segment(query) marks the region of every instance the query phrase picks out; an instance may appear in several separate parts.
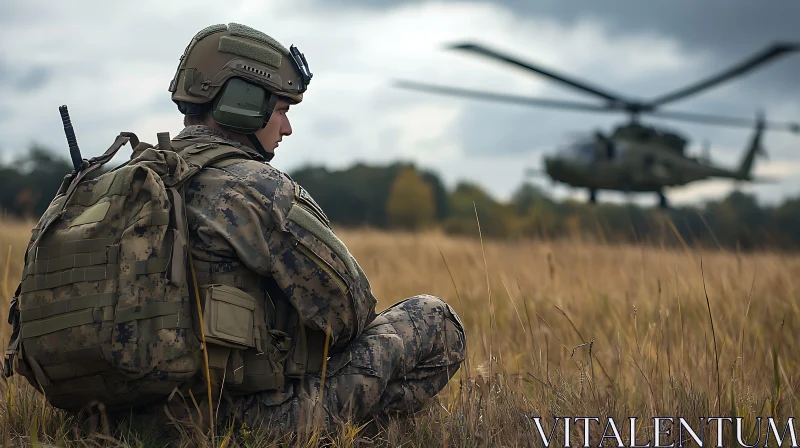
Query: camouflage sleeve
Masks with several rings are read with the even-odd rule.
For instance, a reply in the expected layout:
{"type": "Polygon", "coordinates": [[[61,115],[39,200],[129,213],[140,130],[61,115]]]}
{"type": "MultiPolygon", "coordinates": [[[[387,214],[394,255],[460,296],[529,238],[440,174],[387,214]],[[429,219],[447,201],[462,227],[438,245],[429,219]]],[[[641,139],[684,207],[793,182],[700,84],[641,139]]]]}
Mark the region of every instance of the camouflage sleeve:
{"type": "Polygon", "coordinates": [[[356,338],[375,317],[376,301],[364,272],[342,242],[331,230],[325,216],[310,196],[287,176],[267,165],[251,162],[244,162],[225,167],[214,179],[204,173],[204,183],[215,184],[208,191],[225,192],[212,195],[219,198],[216,204],[210,203],[204,208],[214,215],[214,232],[222,235],[234,253],[230,254],[260,275],[272,277],[298,312],[306,325],[315,330],[324,331],[330,327],[332,345],[337,348],[356,338]],[[223,171],[228,175],[219,175],[223,171]]]}

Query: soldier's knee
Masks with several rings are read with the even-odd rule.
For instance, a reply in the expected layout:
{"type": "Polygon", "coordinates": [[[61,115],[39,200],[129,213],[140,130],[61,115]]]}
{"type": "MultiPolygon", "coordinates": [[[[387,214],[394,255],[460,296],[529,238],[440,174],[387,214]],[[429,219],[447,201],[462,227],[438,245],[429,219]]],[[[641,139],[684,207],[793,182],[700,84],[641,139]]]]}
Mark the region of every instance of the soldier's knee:
{"type": "Polygon", "coordinates": [[[444,329],[448,337],[448,342],[447,342],[450,361],[454,364],[459,364],[463,362],[466,356],[466,332],[462,322],[455,310],[447,303],[439,299],[443,305],[446,320],[444,329]]]}
{"type": "Polygon", "coordinates": [[[461,320],[453,308],[439,297],[425,294],[412,297],[398,304],[410,316],[413,323],[422,338],[430,341],[432,351],[421,366],[448,366],[457,365],[463,362],[466,356],[466,332],[461,320]]]}
{"type": "Polygon", "coordinates": [[[463,339],[465,338],[465,332],[463,324],[456,312],[447,302],[438,297],[430,295],[419,295],[414,297],[422,303],[423,308],[433,311],[435,313],[441,313],[443,316],[445,321],[449,321],[452,325],[455,332],[463,339]]]}

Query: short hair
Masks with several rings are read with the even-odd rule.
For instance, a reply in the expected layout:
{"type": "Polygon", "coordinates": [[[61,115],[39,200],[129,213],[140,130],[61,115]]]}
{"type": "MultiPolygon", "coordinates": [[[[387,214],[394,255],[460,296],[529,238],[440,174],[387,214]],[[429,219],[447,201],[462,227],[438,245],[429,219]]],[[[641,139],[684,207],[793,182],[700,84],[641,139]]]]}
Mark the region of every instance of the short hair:
{"type": "Polygon", "coordinates": [[[197,104],[180,101],[176,103],[180,112],[185,116],[185,120],[186,125],[202,124],[208,119],[211,113],[211,103],[197,104]]]}

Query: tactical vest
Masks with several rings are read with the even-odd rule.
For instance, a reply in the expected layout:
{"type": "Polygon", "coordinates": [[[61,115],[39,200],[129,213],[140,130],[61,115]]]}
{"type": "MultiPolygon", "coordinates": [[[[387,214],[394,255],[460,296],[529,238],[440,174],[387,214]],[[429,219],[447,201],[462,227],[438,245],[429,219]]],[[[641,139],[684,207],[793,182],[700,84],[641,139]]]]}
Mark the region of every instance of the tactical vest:
{"type": "MultiPolygon", "coordinates": [[[[284,384],[286,378],[300,378],[307,373],[321,372],[324,356],[325,333],[302,326],[298,314],[273,279],[260,276],[239,262],[228,263],[203,262],[194,260],[194,271],[199,285],[222,285],[235,288],[255,299],[255,324],[253,328],[253,345],[244,350],[240,347],[230,346],[219,340],[211,340],[209,347],[209,365],[218,385],[224,380],[224,389],[233,395],[280,389],[284,384]]],[[[194,152],[219,151],[226,146],[218,139],[173,140],[171,144],[174,150],[186,158],[194,152]]],[[[240,162],[241,158],[229,158],[209,165],[222,168],[231,164],[240,162]]],[[[211,294],[207,299],[217,304],[230,302],[231,298],[217,300],[211,294]]],[[[221,308],[218,316],[209,318],[225,318],[225,310],[221,308]]],[[[239,324],[234,322],[235,314],[231,313],[231,326],[239,324]]]]}
{"type": "Polygon", "coordinates": [[[280,389],[286,379],[321,369],[324,337],[306,330],[274,281],[260,277],[243,266],[195,262],[187,248],[189,235],[182,186],[205,167],[250,157],[234,146],[189,144],[176,148],[160,149],[139,141],[132,133],[122,133],[102,156],[88,160],[79,172],[68,175],[48,208],[35,227],[26,251],[23,278],[11,303],[9,318],[13,332],[4,366],[5,376],[19,372],[56,407],[74,411],[100,401],[110,411],[163,400],[176,389],[195,388],[205,368],[201,341],[205,341],[213,386],[235,394],[280,389]],[[92,180],[89,175],[109,161],[128,140],[135,149],[129,162],[92,180]]]}

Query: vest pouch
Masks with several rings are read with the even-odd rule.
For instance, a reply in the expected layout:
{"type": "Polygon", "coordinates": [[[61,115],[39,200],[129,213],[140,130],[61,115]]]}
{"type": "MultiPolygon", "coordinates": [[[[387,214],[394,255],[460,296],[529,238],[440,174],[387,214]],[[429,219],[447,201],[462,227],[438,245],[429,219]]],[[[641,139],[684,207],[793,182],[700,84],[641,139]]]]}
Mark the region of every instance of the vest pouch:
{"type": "Polygon", "coordinates": [[[255,319],[256,301],[252,296],[236,288],[225,285],[214,284],[200,287],[203,300],[203,319],[205,336],[207,343],[230,348],[243,350],[255,347],[255,319]]]}
{"type": "Polygon", "coordinates": [[[291,339],[285,333],[274,330],[268,333],[268,337],[263,346],[263,351],[252,349],[242,352],[243,359],[242,380],[234,386],[228,389],[232,396],[250,394],[265,391],[277,390],[283,388],[285,384],[284,364],[288,351],[287,345],[291,343],[291,339]]]}
{"type": "Polygon", "coordinates": [[[265,315],[253,296],[237,288],[219,284],[211,284],[200,287],[203,307],[203,321],[206,340],[208,344],[209,366],[216,385],[221,385],[224,378],[224,387],[233,396],[271,390],[276,390],[284,386],[283,364],[292,340],[287,334],[280,331],[268,329],[265,315]]]}
{"type": "Polygon", "coordinates": [[[253,349],[256,345],[255,333],[256,329],[256,301],[253,297],[241,290],[227,285],[211,284],[200,287],[203,309],[203,320],[205,336],[208,347],[208,360],[214,384],[219,385],[223,382],[228,386],[236,386],[242,383],[244,376],[243,352],[253,349]]]}
{"type": "Polygon", "coordinates": [[[295,342],[292,346],[285,364],[284,372],[287,377],[294,378],[301,378],[307,374],[314,374],[320,372],[323,363],[324,355],[324,345],[326,336],[324,332],[308,328],[301,324],[297,315],[295,314],[288,329],[290,335],[295,342]]]}

